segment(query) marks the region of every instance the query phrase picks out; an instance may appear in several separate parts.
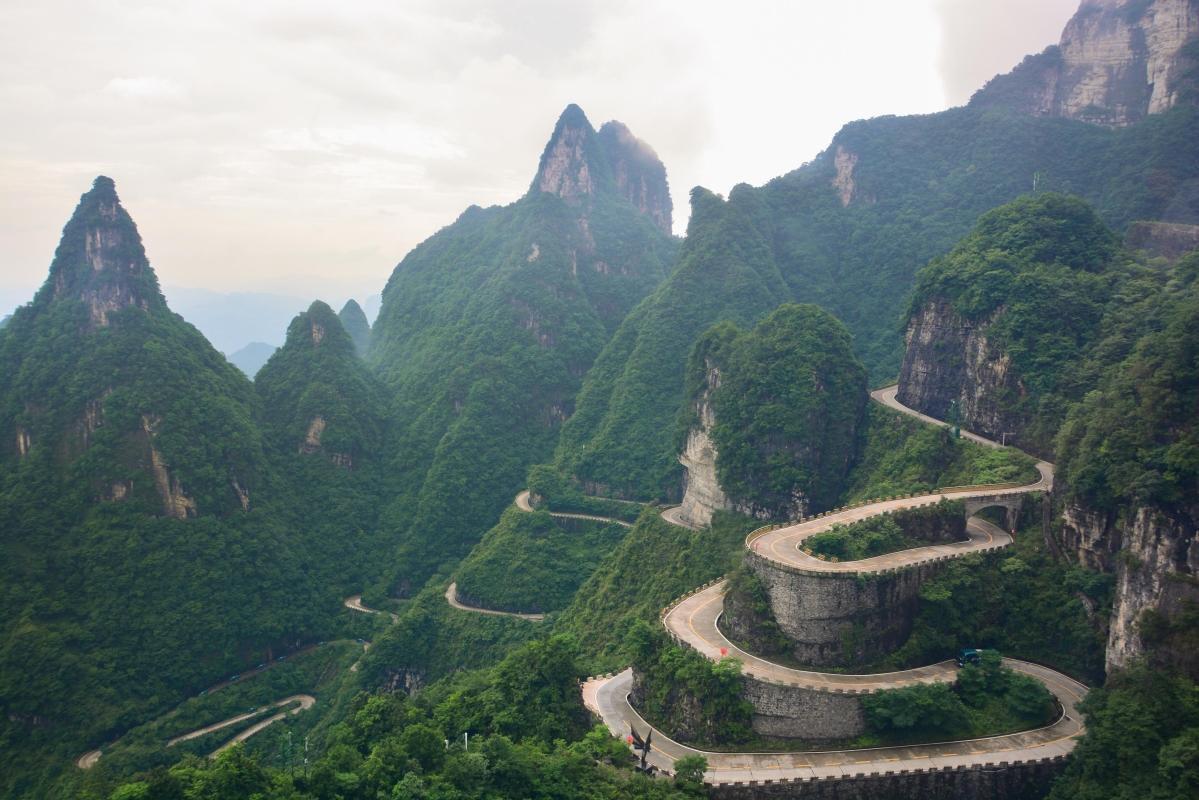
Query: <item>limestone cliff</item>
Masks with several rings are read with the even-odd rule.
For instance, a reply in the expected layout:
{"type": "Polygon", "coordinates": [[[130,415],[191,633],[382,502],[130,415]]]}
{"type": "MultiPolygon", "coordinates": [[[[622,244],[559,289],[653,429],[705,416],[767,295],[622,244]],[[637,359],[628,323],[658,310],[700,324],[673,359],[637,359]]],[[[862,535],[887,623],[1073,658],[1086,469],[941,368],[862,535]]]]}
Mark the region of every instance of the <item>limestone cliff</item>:
{"type": "Polygon", "coordinates": [[[1072,118],[1095,123],[1120,126],[1166,110],[1185,99],[1193,86],[1199,31],[1199,0],[1084,0],[1063,31],[1059,45],[1027,59],[1012,72],[992,79],[971,101],[972,105],[1009,107],[1025,113],[1072,118]]]}
{"type": "Polygon", "coordinates": [[[572,103],[562,114],[544,151],[532,186],[533,190],[556,195],[572,205],[585,208],[598,194],[613,194],[626,200],[660,230],[669,235],[672,229],[672,204],[664,166],[652,148],[634,135],[623,123],[612,121],[605,123],[597,134],[582,110],[572,103]]]}
{"type": "Polygon", "coordinates": [[[993,439],[1019,444],[1027,422],[1011,410],[1005,399],[1025,395],[1025,387],[1012,368],[1010,356],[994,347],[987,337],[987,331],[1005,311],[1002,307],[988,319],[973,323],[959,315],[948,301],[936,298],[925,303],[909,321],[905,337],[906,349],[900,372],[898,398],[903,404],[940,419],[946,419],[952,403],[956,402],[962,426],[993,439]]]}
{"type": "Polygon", "coordinates": [[[718,368],[708,361],[705,387],[693,405],[699,422],[688,431],[685,447],[678,460],[684,467],[684,494],[679,516],[687,524],[700,528],[708,526],[715,511],[731,509],[731,504],[718,482],[716,471],[716,449],[710,435],[716,420],[711,401],[711,394],[720,384],[720,373],[718,368]]]}
{"type": "Polygon", "coordinates": [[[159,290],[156,277],[151,269],[135,224],[120,202],[112,179],[101,175],[95,179],[91,190],[84,194],[65,228],[51,266],[50,275],[35,301],[43,303],[63,299],[78,299],[87,306],[92,326],[107,327],[111,313],[128,307],[164,309],[165,303],[159,290]]]}
{"type": "Polygon", "coordinates": [[[672,204],[664,165],[650,146],[633,135],[626,125],[617,121],[608,121],[598,131],[598,139],[607,156],[619,193],[635,206],[639,212],[651,219],[658,228],[668,235],[672,234],[672,204]]]}
{"type": "Polygon", "coordinates": [[[1060,544],[1083,565],[1091,569],[1114,574],[1116,579],[1106,653],[1106,667],[1109,671],[1122,668],[1156,648],[1155,660],[1172,663],[1194,674],[1199,673],[1199,656],[1190,645],[1176,641],[1180,619],[1193,615],[1199,604],[1199,542],[1196,538],[1199,507],[1179,514],[1150,506],[1136,506],[1119,515],[1091,509],[1081,502],[1067,502],[1062,514],[1060,544]]]}

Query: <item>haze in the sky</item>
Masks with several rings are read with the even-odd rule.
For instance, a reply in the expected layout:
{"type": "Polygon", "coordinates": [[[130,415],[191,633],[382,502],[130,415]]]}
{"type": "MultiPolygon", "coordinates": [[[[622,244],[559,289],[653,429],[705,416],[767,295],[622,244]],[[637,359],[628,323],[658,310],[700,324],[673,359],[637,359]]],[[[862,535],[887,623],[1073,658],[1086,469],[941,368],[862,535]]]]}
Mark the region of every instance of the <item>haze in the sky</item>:
{"type": "Polygon", "coordinates": [[[726,193],[736,182],[760,183],[812,159],[844,122],[869,116],[928,112],[963,103],[986,79],[1055,42],[1078,0],[842,0],[838,2],[675,2],[640,0],[434,0],[317,2],[19,0],[5,3],[5,24],[0,27],[0,106],[5,109],[0,141],[0,314],[28,299],[43,280],[63,223],[96,174],[110,175],[140,228],[163,285],[227,291],[262,291],[339,301],[378,293],[394,265],[411,247],[454,219],[467,205],[507,203],[524,194],[558,113],[570,102],[580,103],[595,125],[616,117],[656,148],[667,167],[676,205],[676,233],[685,231],[688,190],[698,184],[726,193]]]}

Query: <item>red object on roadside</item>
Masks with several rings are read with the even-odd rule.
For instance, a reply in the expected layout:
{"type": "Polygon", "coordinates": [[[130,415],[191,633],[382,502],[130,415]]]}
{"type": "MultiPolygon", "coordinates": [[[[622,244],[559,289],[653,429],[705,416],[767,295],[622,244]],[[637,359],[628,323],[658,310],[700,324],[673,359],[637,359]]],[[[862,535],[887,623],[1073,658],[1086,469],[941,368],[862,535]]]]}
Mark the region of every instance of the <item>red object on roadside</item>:
{"type": "Polygon", "coordinates": [[[723,658],[724,657],[728,655],[728,649],[724,647],[720,647],[720,654],[723,658]]]}
{"type": "Polygon", "coordinates": [[[634,740],[632,735],[628,735],[626,738],[627,743],[632,744],[633,744],[634,740]]]}

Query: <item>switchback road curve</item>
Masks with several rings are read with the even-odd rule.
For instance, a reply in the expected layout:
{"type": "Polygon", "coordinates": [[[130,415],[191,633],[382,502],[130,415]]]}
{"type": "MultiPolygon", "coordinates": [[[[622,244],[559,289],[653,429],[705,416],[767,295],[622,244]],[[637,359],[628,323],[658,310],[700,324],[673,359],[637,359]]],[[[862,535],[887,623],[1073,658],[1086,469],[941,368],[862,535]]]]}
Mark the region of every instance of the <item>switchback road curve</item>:
{"type": "MultiPolygon", "coordinates": [[[[669,773],[678,758],[700,754],[709,761],[705,781],[714,784],[754,781],[831,778],[905,769],[950,769],[955,767],[1050,760],[1068,755],[1085,729],[1077,707],[1088,687],[1049,668],[1007,658],[1004,664],[1043,683],[1062,707],[1059,718],[1044,728],[1005,735],[931,744],[863,749],[775,753],[704,752],[678,743],[656,729],[650,763],[669,773]]],[[[747,537],[746,547],[764,558],[800,572],[856,574],[884,573],[934,561],[1010,546],[1011,534],[975,516],[968,519],[966,541],[910,549],[854,562],[826,562],[802,551],[804,539],[840,524],[849,524],[880,514],[937,503],[943,499],[988,500],[1053,488],[1053,464],[1040,460],[1037,481],[1022,485],[954,487],[912,497],[889,499],[838,510],[792,524],[760,529],[747,537]]],[[[672,638],[715,661],[729,654],[742,662],[744,674],[763,680],[820,691],[860,694],[921,683],[954,681],[958,667],[951,661],[899,672],[859,675],[793,669],[745,652],[727,639],[718,627],[726,586],[723,580],[704,586],[666,607],[661,618],[672,638]]],[[[583,685],[584,703],[619,737],[634,728],[641,734],[652,728],[627,701],[633,679],[631,669],[620,673],[591,679],[583,685]]],[[[894,386],[870,393],[874,401],[933,425],[946,424],[899,404],[894,386]]],[[[991,448],[1001,445],[963,430],[963,437],[991,448]]]]}

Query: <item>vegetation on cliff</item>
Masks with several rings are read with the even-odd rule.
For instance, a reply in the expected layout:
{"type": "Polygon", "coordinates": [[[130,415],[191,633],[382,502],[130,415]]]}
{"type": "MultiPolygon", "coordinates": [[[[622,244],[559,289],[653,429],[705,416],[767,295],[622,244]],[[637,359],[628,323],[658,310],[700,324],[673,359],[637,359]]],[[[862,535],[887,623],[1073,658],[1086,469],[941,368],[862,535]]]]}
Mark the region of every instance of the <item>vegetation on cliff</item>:
{"type": "Polygon", "coordinates": [[[716,470],[720,486],[734,504],[766,517],[786,517],[826,510],[841,496],[847,475],[861,448],[867,396],[865,371],[853,354],[848,332],[832,315],[813,305],[782,305],[750,331],[741,332],[726,322],[710,330],[698,339],[688,365],[689,401],[682,420],[680,440],[700,422],[694,410],[713,370],[719,375],[717,387],[711,391],[710,401],[715,423],[710,434],[717,451],[716,470]]]}
{"type": "Polygon", "coordinates": [[[1188,679],[1137,666],[1114,677],[1105,687],[1091,690],[1082,707],[1086,717],[1087,735],[1080,741],[1062,777],[1055,784],[1049,800],[1139,800],[1144,797],[1165,800],[1187,800],[1199,793],[1199,687],[1188,679]]]}
{"type": "Polygon", "coordinates": [[[1111,366],[1097,389],[1074,408],[1058,439],[1061,474],[1072,495],[1101,510],[1155,506],[1189,518],[1192,526],[1199,522],[1196,500],[1199,496],[1199,392],[1199,336],[1199,283],[1195,280],[1199,267],[1199,252],[1180,262],[1163,291],[1152,299],[1156,311],[1150,318],[1150,331],[1136,340],[1125,360],[1111,366]]]}
{"type": "Polygon", "coordinates": [[[627,529],[619,525],[575,520],[556,520],[544,512],[528,513],[512,508],[505,512],[498,525],[490,530],[457,569],[457,586],[459,598],[464,602],[490,609],[524,612],[556,611],[566,607],[574,593],[596,568],[604,556],[621,541],[627,529]]]}

